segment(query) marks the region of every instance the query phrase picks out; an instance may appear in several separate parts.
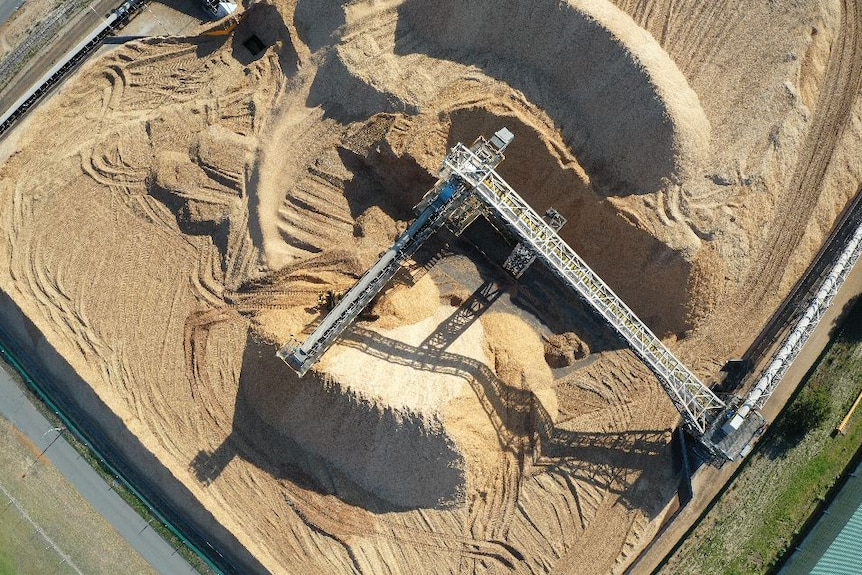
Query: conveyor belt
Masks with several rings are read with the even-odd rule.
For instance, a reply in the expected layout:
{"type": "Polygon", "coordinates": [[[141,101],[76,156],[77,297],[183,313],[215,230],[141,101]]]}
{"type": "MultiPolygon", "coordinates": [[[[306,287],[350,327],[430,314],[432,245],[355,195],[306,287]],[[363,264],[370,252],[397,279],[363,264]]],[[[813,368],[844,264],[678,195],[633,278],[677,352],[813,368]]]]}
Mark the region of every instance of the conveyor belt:
{"type": "MultiPolygon", "coordinates": [[[[398,238],[394,244],[380,259],[344,296],[342,300],[325,316],[320,324],[301,346],[292,341],[280,349],[277,355],[301,376],[309,370],[362,311],[386,286],[404,262],[463,205],[470,193],[470,188],[444,165],[439,174],[440,180],[425,196],[416,209],[420,212],[413,224],[398,238]]],[[[472,154],[483,170],[491,170],[503,160],[503,152],[514,136],[504,127],[489,142],[481,138],[474,144],[472,154]]]]}
{"type": "Polygon", "coordinates": [[[685,427],[714,452],[716,448],[706,434],[728,406],[697,379],[578,255],[558,236],[553,227],[534,211],[494,170],[502,159],[502,151],[511,139],[511,133],[504,129],[488,142],[481,138],[470,148],[458,143],[446,158],[441,173],[441,182],[429,196],[423,212],[416,221],[346,295],[302,345],[286,345],[278,355],[302,376],[335,341],[344,330],[385,286],[403,262],[472,194],[489,207],[491,212],[507,226],[563,281],[570,286],[600,314],[627,342],[631,348],[656,375],[664,389],[683,417],[685,427]]]}
{"type": "Polygon", "coordinates": [[[404,261],[408,258],[435,232],[444,224],[466,190],[456,177],[441,183],[432,195],[432,200],[416,220],[381,258],[345,295],[302,345],[288,344],[279,350],[278,356],[301,376],[323,355],[341,334],[393,277],[404,261]]]}
{"type": "Polygon", "coordinates": [[[472,187],[480,199],[488,205],[504,223],[535,251],[539,258],[561,279],[569,285],[597,311],[628,343],[632,349],[656,375],[670,398],[683,416],[686,427],[700,437],[727,405],[697,379],[602,280],[510,186],[492,169],[488,169],[476,154],[461,144],[457,144],[445,161],[446,167],[472,187]]]}
{"type": "Polygon", "coordinates": [[[77,45],[68,52],[33,85],[30,90],[0,115],[0,135],[8,131],[17,120],[25,114],[60,81],[73,69],[101,44],[107,36],[126,24],[133,14],[142,8],[150,0],[128,0],[105,18],[102,23],[77,45]]]}

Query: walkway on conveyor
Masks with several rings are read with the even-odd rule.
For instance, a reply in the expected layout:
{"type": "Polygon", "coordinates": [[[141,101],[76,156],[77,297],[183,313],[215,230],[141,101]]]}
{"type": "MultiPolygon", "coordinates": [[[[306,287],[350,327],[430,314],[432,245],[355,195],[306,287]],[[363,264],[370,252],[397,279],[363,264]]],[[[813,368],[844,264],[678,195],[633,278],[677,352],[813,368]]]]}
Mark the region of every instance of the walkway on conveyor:
{"type": "Polygon", "coordinates": [[[322,321],[312,334],[300,345],[290,343],[281,348],[277,355],[301,376],[310,369],[363,310],[385,287],[399,269],[404,261],[415,253],[424,242],[444,224],[466,190],[453,180],[439,184],[432,193],[434,198],[417,219],[398,239],[392,247],[370,268],[322,321]]]}
{"type": "Polygon", "coordinates": [[[683,416],[686,427],[697,436],[702,436],[727,405],[694,376],[605,283],[502,178],[467,147],[459,143],[446,158],[444,165],[471,187],[477,194],[520,239],[531,247],[550,270],[579,294],[625,339],[632,349],[656,375],[670,398],[683,416]]]}
{"type": "MultiPolygon", "coordinates": [[[[740,449],[749,443],[750,430],[728,437],[716,426],[731,409],[682,364],[632,311],[574,251],[557,234],[554,228],[533,210],[494,170],[503,158],[502,152],[514,136],[504,128],[489,141],[480,138],[469,149],[459,142],[449,153],[440,172],[441,179],[419,207],[424,209],[415,222],[359,281],[301,345],[294,342],[282,348],[277,354],[301,376],[318,360],[358,315],[385,286],[406,259],[427,239],[449,219],[458,220],[457,211],[467,222],[481,211],[500,220],[556,275],[599,313],[656,375],[660,383],[682,416],[684,427],[697,438],[713,456],[721,455],[731,460],[735,460],[740,449]],[[734,446],[725,445],[729,439],[734,446]]],[[[759,426],[761,421],[752,417],[752,425],[759,426]]]]}

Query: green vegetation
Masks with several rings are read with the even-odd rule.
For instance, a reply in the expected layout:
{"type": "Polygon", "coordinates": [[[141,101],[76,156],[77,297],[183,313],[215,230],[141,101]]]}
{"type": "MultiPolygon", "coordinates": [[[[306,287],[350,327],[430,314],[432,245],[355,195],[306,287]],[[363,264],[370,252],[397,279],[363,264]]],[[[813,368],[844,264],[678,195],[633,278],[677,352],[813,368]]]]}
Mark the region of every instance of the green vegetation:
{"type": "MultiPolygon", "coordinates": [[[[58,564],[63,560],[51,549],[45,549],[45,544],[35,540],[32,529],[27,529],[13,520],[0,521],[0,575],[16,575],[20,573],[50,573],[71,574],[75,572],[70,568],[64,569],[58,564]]],[[[13,512],[8,512],[4,515],[9,515],[13,512]]]]}
{"type": "MultiPolygon", "coordinates": [[[[190,548],[154,514],[151,508],[147,505],[122,483],[108,465],[102,459],[98,458],[90,448],[71,433],[66,433],[64,437],[80,454],[103,478],[123,500],[136,510],[139,515],[189,563],[192,567],[203,575],[214,575],[214,572],[201,557],[190,548]]],[[[50,423],[56,427],[65,426],[65,422],[60,420],[56,414],[37,396],[32,393],[29,388],[23,381],[19,369],[3,362],[3,366],[18,383],[30,400],[50,423]]],[[[4,548],[0,540],[0,555],[4,548]]],[[[0,575],[5,575],[1,570],[0,575]]]]}
{"type": "Polygon", "coordinates": [[[0,575],[14,575],[14,565],[12,561],[8,556],[4,554],[3,549],[9,548],[5,541],[0,541],[0,575]]]}
{"type": "Polygon", "coordinates": [[[771,445],[775,453],[779,453],[801,442],[809,433],[822,427],[829,420],[832,410],[831,386],[833,382],[828,379],[818,378],[812,380],[800,390],[798,395],[774,425],[774,436],[771,445]]]}
{"type": "Polygon", "coordinates": [[[31,565],[35,568],[41,568],[46,570],[54,566],[49,563],[50,555],[47,551],[40,552],[31,545],[24,541],[15,533],[10,524],[5,522],[0,524],[0,575],[15,575],[20,572],[18,565],[24,564],[31,565]]]}
{"type": "Polygon", "coordinates": [[[740,469],[727,489],[680,546],[668,559],[662,570],[669,573],[765,573],[775,566],[809,518],[847,467],[862,444],[862,411],[853,417],[844,436],[833,436],[833,429],[844,416],[862,387],[862,304],[857,303],[844,321],[844,326],[824,352],[792,401],[769,430],[750,458],[740,469]]]}
{"type": "Polygon", "coordinates": [[[41,573],[61,575],[79,573],[153,573],[144,560],[77,491],[51,464],[49,458],[42,458],[37,465],[32,464],[39,451],[37,447],[13,427],[7,420],[0,418],[0,575],[8,573],[41,573]]]}

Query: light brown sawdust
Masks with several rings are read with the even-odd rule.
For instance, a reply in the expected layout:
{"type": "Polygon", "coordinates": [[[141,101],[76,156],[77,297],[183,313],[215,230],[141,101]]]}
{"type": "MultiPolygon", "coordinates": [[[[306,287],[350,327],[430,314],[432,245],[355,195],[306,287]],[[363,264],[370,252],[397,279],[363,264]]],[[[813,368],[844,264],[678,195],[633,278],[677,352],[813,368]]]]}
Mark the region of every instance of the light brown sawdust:
{"type": "Polygon", "coordinates": [[[678,415],[653,377],[630,352],[596,338],[595,325],[565,325],[547,340],[566,368],[552,373],[543,341],[530,325],[559,322],[567,301],[549,301],[535,324],[493,309],[450,342],[441,337],[473,290],[449,285],[443,302],[430,274],[380,297],[380,324],[360,323],[302,380],[274,356],[277,346],[308,332],[321,314],[316,297],[327,290],[346,291],[405,227],[449,145],[508,126],[517,136],[500,171],[539,212],[553,205],[569,219],[561,234],[684,360],[710,379],[737,346],[742,325],[755,332],[805,266],[858,181],[859,113],[842,136],[839,152],[780,285],[746,318],[735,305],[740,277],[757,277],[752,254],[766,236],[818,105],[837,24],[834,2],[756,5],[632,1],[512,2],[293,2],[277,0],[254,5],[229,38],[177,38],[130,43],[90,63],[31,118],[0,174],[0,286],[88,386],[76,393],[112,436],[126,429],[165,467],[138,470],[159,484],[198,527],[215,518],[228,532],[212,542],[227,552],[249,551],[263,569],[276,572],[500,572],[622,572],[655,533],[677,484],[668,441],[678,415]],[[253,33],[268,47],[257,56],[242,45],[253,33]]]}
{"type": "Polygon", "coordinates": [[[416,323],[434,315],[440,306],[440,299],[439,290],[430,276],[425,275],[414,285],[410,286],[399,284],[384,293],[373,306],[373,311],[380,316],[376,324],[383,329],[392,328],[400,325],[416,323]]]}
{"type": "Polygon", "coordinates": [[[517,389],[522,389],[531,391],[549,414],[552,420],[557,418],[557,397],[553,389],[553,378],[550,368],[544,358],[544,346],[534,330],[518,317],[513,315],[497,313],[487,313],[482,316],[482,324],[485,331],[485,338],[494,371],[504,384],[517,389]]]}

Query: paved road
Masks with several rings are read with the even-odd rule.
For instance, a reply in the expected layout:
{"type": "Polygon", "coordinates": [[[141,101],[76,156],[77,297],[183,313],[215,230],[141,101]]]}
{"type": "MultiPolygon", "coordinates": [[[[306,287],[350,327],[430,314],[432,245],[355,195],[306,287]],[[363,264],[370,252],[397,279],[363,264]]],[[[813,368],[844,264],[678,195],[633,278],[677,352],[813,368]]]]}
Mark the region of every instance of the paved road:
{"type": "Polygon", "coordinates": [[[23,4],[25,0],[2,0],[0,3],[0,25],[6,22],[17,9],[19,7],[23,4]]]}
{"type": "Polygon", "coordinates": [[[55,441],[56,432],[45,433],[54,426],[40,414],[11,378],[4,366],[0,366],[0,413],[9,420],[40,449],[50,446],[43,456],[48,459],[140,554],[158,572],[171,575],[197,575],[196,571],[163,539],[149,527],[146,522],[125,502],[113,490],[92,468],[64,438],[55,441]]]}
{"type": "Polygon", "coordinates": [[[23,73],[19,74],[7,86],[0,100],[0,113],[5,111],[22,96],[28,92],[54,64],[98,26],[106,14],[122,4],[123,0],[95,0],[77,16],[73,23],[63,28],[48,48],[38,54],[28,62],[23,73]]]}

